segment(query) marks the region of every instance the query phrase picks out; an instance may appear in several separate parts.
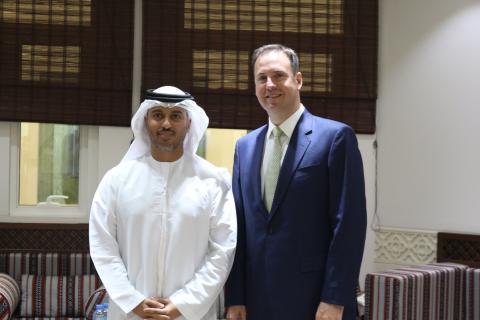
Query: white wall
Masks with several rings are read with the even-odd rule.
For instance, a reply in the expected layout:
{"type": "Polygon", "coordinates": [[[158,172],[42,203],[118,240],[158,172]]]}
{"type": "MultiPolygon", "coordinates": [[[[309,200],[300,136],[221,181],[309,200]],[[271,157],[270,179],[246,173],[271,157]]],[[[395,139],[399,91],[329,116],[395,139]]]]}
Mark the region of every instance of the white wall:
{"type": "Polygon", "coordinates": [[[379,69],[379,97],[377,107],[378,169],[378,211],[381,226],[429,230],[480,233],[480,2],[476,0],[439,1],[435,0],[380,0],[379,69]]]}
{"type": "Polygon", "coordinates": [[[133,134],[130,128],[118,127],[99,127],[99,147],[98,170],[99,181],[109,169],[118,164],[128,149],[132,138],[133,138],[133,134]]]}
{"type": "Polygon", "coordinates": [[[375,246],[375,235],[371,228],[375,206],[375,168],[376,162],[375,153],[376,151],[374,145],[375,139],[375,135],[357,135],[360,151],[362,155],[365,179],[365,188],[367,204],[368,225],[362,267],[360,273],[360,282],[363,289],[363,280],[365,277],[366,273],[371,272],[376,269],[374,268],[375,246]]]}

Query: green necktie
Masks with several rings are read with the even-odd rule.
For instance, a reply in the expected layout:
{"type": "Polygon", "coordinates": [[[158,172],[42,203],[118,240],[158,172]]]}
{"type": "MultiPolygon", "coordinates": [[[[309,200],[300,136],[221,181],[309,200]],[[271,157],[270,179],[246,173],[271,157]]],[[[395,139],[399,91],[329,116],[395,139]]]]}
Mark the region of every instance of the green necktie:
{"type": "Polygon", "coordinates": [[[282,130],[279,127],[275,126],[272,132],[274,136],[273,146],[269,160],[267,164],[265,179],[264,202],[267,209],[270,212],[272,205],[277,183],[281,165],[282,149],[281,137],[283,134],[282,130]]]}

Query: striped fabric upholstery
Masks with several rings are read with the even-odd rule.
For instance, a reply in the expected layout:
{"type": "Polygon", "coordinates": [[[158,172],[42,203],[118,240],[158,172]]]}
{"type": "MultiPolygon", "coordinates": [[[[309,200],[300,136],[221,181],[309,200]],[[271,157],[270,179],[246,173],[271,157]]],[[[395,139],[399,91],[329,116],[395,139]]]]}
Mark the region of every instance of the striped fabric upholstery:
{"type": "Polygon", "coordinates": [[[19,302],[20,296],[20,289],[18,284],[13,278],[6,274],[0,274],[0,320],[9,319],[19,302]]]}
{"type": "Polygon", "coordinates": [[[465,320],[476,320],[480,319],[480,269],[475,269],[469,268],[466,272],[466,287],[465,285],[466,290],[465,309],[465,320]]]}
{"type": "Polygon", "coordinates": [[[13,277],[16,281],[20,283],[22,274],[49,275],[62,275],[69,276],[73,275],[96,274],[96,271],[88,253],[16,253],[0,253],[0,273],[6,273],[13,277]]]}
{"type": "MultiPolygon", "coordinates": [[[[12,277],[20,284],[22,281],[22,275],[27,278],[27,275],[36,276],[41,279],[53,278],[53,276],[70,279],[66,282],[73,283],[80,283],[83,275],[87,276],[89,283],[95,283],[94,288],[86,291],[78,287],[74,288],[70,286],[71,290],[62,290],[55,302],[69,300],[70,305],[69,310],[73,309],[78,310],[78,314],[59,314],[55,317],[38,313],[32,313],[31,317],[24,317],[26,313],[24,303],[20,300],[20,304],[13,315],[14,319],[40,319],[44,320],[49,319],[83,319],[84,303],[88,298],[91,292],[101,285],[98,275],[88,253],[40,253],[18,252],[0,252],[0,273],[4,273],[8,274],[12,277]],[[70,301],[74,296],[77,302],[70,301]],[[23,315],[19,315],[22,308],[24,311],[23,315]],[[83,300],[78,303],[80,295],[83,300]]],[[[48,302],[45,294],[40,300],[47,308],[51,308],[52,301],[48,302]]],[[[22,290],[22,296],[26,293],[22,290]]],[[[23,280],[26,284],[29,281],[23,280]]],[[[30,293],[29,297],[33,297],[30,293]]]]}
{"type": "Polygon", "coordinates": [[[20,316],[25,317],[52,317],[67,316],[74,317],[85,316],[84,310],[84,306],[90,296],[100,285],[98,278],[94,275],[70,276],[47,276],[23,275],[21,285],[22,297],[20,311],[20,316]]]}
{"type": "Polygon", "coordinates": [[[31,317],[27,318],[15,318],[15,320],[85,320],[85,318],[81,317],[76,318],[62,317],[36,317],[32,318],[31,317]]]}
{"type": "Polygon", "coordinates": [[[450,263],[438,263],[390,270],[382,272],[368,274],[365,283],[365,320],[396,320],[425,319],[432,320],[463,319],[464,287],[464,277],[467,267],[462,265],[450,263]]]}

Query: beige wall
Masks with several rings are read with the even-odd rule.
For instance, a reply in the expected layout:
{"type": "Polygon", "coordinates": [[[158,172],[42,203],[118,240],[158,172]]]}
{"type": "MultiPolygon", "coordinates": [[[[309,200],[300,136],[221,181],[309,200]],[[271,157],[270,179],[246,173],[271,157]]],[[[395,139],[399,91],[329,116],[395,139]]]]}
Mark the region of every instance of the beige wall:
{"type": "Polygon", "coordinates": [[[233,157],[235,146],[236,141],[241,137],[247,133],[247,130],[219,129],[208,129],[206,133],[206,151],[205,155],[207,160],[217,166],[227,168],[231,174],[232,173],[233,163],[233,157]]]}

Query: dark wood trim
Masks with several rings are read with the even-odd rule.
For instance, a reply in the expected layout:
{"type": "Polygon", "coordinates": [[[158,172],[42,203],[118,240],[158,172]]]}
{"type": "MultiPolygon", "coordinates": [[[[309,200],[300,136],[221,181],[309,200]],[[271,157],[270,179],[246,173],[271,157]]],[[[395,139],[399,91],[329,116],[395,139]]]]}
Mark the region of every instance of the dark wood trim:
{"type": "Polygon", "coordinates": [[[0,252],[57,252],[61,253],[76,252],[89,252],[88,224],[61,224],[39,223],[0,223],[0,241],[1,245],[0,252]]]}
{"type": "Polygon", "coordinates": [[[453,233],[439,232],[437,236],[437,262],[452,262],[467,265],[473,268],[480,268],[480,234],[465,234],[453,233]]]}
{"type": "Polygon", "coordinates": [[[86,223],[71,224],[49,223],[0,223],[0,229],[10,229],[43,230],[82,230],[88,230],[88,224],[86,223]]]}

